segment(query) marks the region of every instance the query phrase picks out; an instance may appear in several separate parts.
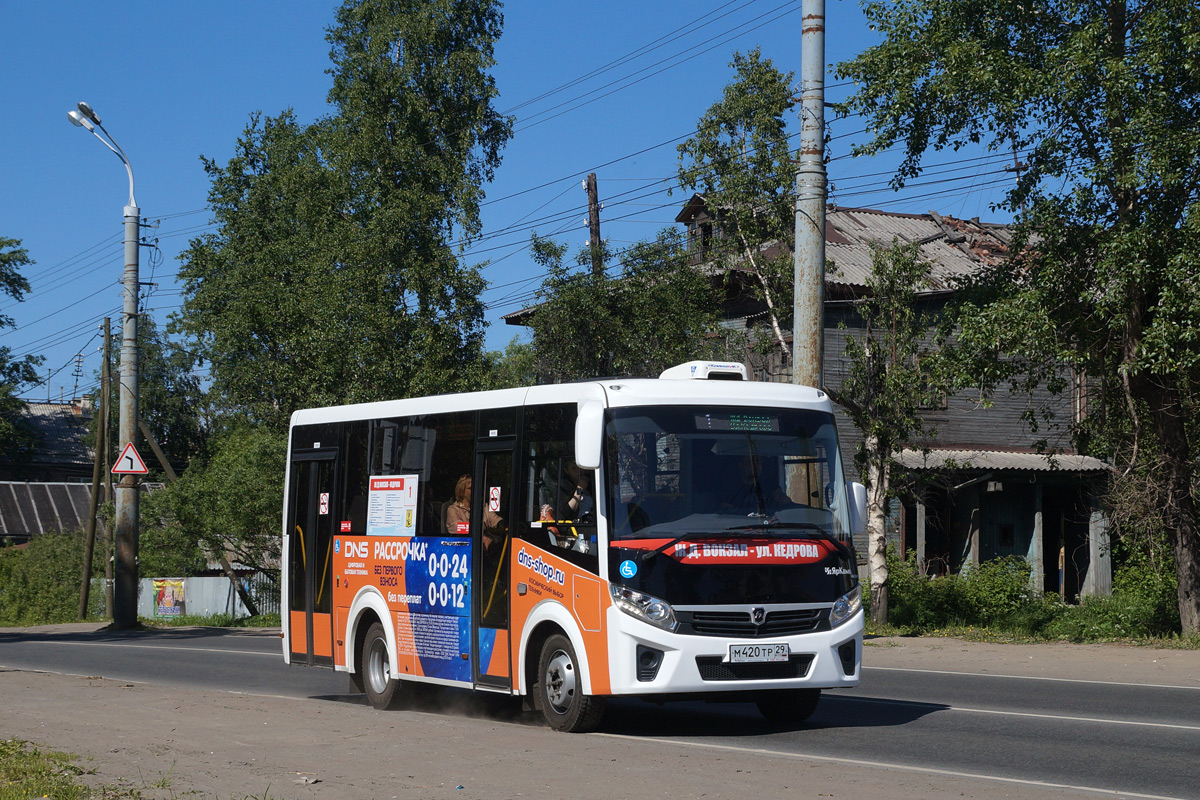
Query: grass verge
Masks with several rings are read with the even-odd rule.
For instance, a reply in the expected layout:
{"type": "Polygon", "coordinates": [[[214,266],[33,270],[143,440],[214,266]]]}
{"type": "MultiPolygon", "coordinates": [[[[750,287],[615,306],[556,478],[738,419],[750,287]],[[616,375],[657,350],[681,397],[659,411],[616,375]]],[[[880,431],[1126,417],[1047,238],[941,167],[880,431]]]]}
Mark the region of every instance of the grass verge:
{"type": "Polygon", "coordinates": [[[236,618],[229,614],[201,615],[184,615],[172,617],[139,618],[139,622],[146,627],[183,627],[187,626],[204,627],[264,628],[273,627],[279,627],[282,619],[278,613],[258,615],[253,617],[236,618]]]}

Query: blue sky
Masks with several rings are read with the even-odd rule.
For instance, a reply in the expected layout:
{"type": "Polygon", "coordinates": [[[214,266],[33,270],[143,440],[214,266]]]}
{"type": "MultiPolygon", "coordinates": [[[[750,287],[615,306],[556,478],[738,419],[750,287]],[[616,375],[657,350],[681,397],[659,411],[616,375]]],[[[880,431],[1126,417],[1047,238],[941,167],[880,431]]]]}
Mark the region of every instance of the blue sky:
{"type": "MultiPolygon", "coordinates": [[[[5,160],[0,191],[0,236],[21,239],[36,264],[23,270],[33,289],[22,304],[0,297],[0,311],[16,319],[17,328],[0,331],[0,347],[46,356],[41,373],[49,382],[20,392],[27,399],[70,397],[76,386],[75,354],[84,355],[80,391],[92,387],[99,364],[98,323],[106,314],[119,326],[122,219],[128,181],[119,160],[65,116],[80,99],[90,103],[132,161],[142,216],[159,221],[157,252],[142,251],[142,280],[157,283],[144,303],[161,323],[183,302],[173,276],[189,238],[210,229],[201,154],[225,163],[251,112],[293,109],[303,122],[326,114],[328,49],[323,30],[333,21],[334,2],[259,0],[236,2],[126,2],[117,5],[76,2],[0,4],[0,152],[5,160]]],[[[506,5],[504,34],[497,48],[498,108],[516,115],[515,131],[483,209],[483,237],[463,254],[468,263],[487,261],[488,347],[500,350],[519,331],[497,320],[530,302],[542,274],[526,253],[531,228],[578,247],[586,241],[586,199],[581,181],[590,170],[598,173],[602,234],[619,248],[670,225],[686,194],[666,195],[677,165],[675,149],[729,80],[731,54],[757,46],[782,69],[800,73],[800,0],[568,3],[522,0],[506,5]]],[[[893,158],[849,159],[850,145],[864,139],[860,120],[835,120],[830,112],[832,200],[843,205],[1001,220],[989,207],[997,198],[1002,156],[978,161],[979,154],[932,154],[930,184],[895,193],[886,186],[893,158]]],[[[854,2],[827,0],[827,63],[846,59],[875,41],[854,2]]],[[[846,96],[829,75],[829,101],[846,96]]]]}

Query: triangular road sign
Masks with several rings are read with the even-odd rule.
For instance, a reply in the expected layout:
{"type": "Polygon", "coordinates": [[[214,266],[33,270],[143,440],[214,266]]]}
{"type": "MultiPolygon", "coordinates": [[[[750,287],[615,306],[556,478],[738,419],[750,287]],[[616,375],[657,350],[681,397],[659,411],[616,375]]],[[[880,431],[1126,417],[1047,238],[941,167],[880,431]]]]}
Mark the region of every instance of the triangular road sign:
{"type": "Polygon", "coordinates": [[[145,463],[135,448],[132,442],[128,443],[111,470],[112,474],[137,474],[141,475],[149,473],[145,463]]]}

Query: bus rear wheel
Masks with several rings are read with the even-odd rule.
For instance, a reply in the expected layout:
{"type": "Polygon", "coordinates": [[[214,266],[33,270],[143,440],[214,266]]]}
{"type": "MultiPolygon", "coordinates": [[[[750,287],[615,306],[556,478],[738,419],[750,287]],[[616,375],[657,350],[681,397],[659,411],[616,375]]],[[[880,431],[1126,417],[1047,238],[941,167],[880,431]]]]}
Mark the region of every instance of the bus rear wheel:
{"type": "Polygon", "coordinates": [[[755,702],[758,709],[764,718],[773,725],[782,725],[804,722],[813,714],[817,706],[821,693],[821,689],[791,689],[762,692],[755,702]]]}
{"type": "Polygon", "coordinates": [[[568,638],[560,634],[554,634],[546,639],[541,651],[538,669],[538,683],[535,689],[539,694],[538,700],[548,724],[552,729],[568,732],[585,732],[595,729],[603,717],[605,698],[585,694],[583,690],[583,677],[576,654],[568,638]]]}
{"type": "Polygon", "coordinates": [[[360,665],[363,687],[372,707],[378,710],[387,710],[397,708],[400,704],[404,693],[401,681],[391,677],[389,650],[385,630],[380,622],[374,622],[368,629],[363,644],[360,660],[360,665]]]}

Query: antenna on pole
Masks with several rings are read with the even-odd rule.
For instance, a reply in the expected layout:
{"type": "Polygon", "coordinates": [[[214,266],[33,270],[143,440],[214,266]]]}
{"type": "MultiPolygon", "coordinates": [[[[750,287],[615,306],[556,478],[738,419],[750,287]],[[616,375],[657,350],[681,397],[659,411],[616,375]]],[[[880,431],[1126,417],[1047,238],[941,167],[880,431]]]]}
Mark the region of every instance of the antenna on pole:
{"type": "Polygon", "coordinates": [[[79,380],[82,376],[83,372],[83,353],[78,353],[75,357],[75,367],[72,374],[75,380],[72,395],[72,400],[75,400],[78,396],[79,380]]]}

